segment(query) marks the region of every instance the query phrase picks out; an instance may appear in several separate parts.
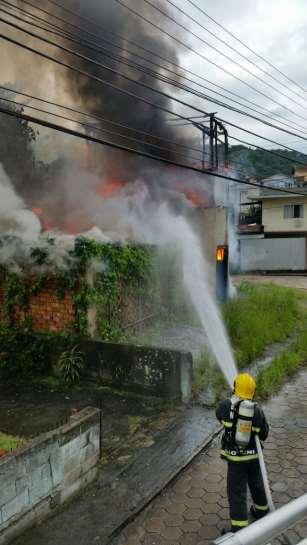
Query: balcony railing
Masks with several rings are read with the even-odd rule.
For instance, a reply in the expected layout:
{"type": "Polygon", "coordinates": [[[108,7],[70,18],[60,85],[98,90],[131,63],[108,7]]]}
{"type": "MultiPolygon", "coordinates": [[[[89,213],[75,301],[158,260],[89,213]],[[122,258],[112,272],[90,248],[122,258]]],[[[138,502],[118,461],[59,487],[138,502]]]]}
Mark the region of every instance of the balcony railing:
{"type": "Polygon", "coordinates": [[[262,230],[262,208],[260,204],[259,205],[245,206],[245,211],[241,210],[239,214],[238,221],[238,230],[241,232],[256,232],[260,233],[262,230]]]}

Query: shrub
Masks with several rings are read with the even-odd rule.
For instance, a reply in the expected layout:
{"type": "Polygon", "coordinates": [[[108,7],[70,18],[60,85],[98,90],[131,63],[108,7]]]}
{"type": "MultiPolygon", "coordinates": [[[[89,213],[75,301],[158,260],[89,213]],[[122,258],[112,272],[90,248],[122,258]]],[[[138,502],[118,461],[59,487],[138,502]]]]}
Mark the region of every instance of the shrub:
{"type": "Polygon", "coordinates": [[[48,335],[36,335],[30,330],[26,328],[15,328],[11,326],[0,326],[0,378],[5,379],[22,379],[26,377],[31,377],[42,374],[47,372],[50,367],[50,340],[48,335]]]}
{"type": "Polygon", "coordinates": [[[57,369],[61,377],[67,384],[71,384],[79,382],[80,378],[81,372],[84,366],[84,353],[78,350],[78,345],[76,345],[69,349],[64,351],[60,356],[57,365],[57,369]]]}

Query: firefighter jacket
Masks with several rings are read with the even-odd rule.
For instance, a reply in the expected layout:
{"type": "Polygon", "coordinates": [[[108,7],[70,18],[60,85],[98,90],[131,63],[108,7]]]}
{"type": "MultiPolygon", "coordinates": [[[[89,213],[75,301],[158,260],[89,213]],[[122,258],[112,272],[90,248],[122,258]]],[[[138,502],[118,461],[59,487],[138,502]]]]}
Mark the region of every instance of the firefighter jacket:
{"type": "Polygon", "coordinates": [[[238,446],[235,440],[236,430],[236,406],[240,400],[234,396],[230,399],[227,399],[221,402],[217,408],[216,413],[217,419],[220,421],[224,428],[224,432],[222,437],[221,452],[221,456],[222,458],[232,462],[247,462],[258,458],[258,456],[255,439],[255,434],[258,434],[260,440],[263,441],[268,437],[269,427],[262,409],[257,405],[255,405],[254,414],[252,422],[252,430],[249,444],[245,447],[238,446]]]}

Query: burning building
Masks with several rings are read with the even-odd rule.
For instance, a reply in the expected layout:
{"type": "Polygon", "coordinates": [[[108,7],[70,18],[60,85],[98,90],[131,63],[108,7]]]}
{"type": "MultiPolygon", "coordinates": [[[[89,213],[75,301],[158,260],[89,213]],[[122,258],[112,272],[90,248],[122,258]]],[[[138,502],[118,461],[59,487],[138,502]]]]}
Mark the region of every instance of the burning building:
{"type": "MultiPolygon", "coordinates": [[[[52,259],[42,265],[43,271],[53,274],[55,268],[74,269],[71,252],[78,237],[106,244],[185,245],[189,239],[187,227],[176,233],[181,217],[199,237],[201,247],[211,267],[209,282],[214,285],[215,247],[226,242],[226,214],[222,207],[217,208],[214,201],[213,182],[202,175],[114,149],[92,144],[86,144],[43,130],[39,136],[30,124],[2,115],[0,136],[5,142],[0,148],[0,161],[4,167],[0,171],[0,235],[4,235],[0,258],[0,263],[9,270],[21,274],[24,268],[23,259],[33,267],[30,276],[39,272],[31,260],[31,248],[42,249],[48,236],[53,240],[52,259]]],[[[171,100],[157,92],[165,89],[166,85],[145,70],[140,77],[131,61],[135,48],[132,44],[137,36],[137,41],[148,52],[140,63],[146,68],[161,55],[178,65],[180,50],[142,21],[110,1],[91,0],[83,4],[65,0],[63,7],[80,14],[72,21],[63,11],[54,8],[60,30],[70,34],[75,40],[74,49],[85,56],[90,53],[86,40],[91,33],[96,35],[101,47],[91,49],[90,57],[111,70],[92,65],[80,58],[74,61],[76,67],[106,81],[105,86],[88,77],[47,62],[32,54],[19,51],[12,58],[10,45],[4,45],[4,78],[8,65],[11,83],[18,86],[21,79],[24,87],[33,92],[56,102],[65,103],[99,119],[99,130],[108,131],[108,141],[127,145],[127,137],[136,137],[135,148],[175,162],[180,148],[190,159],[188,147],[200,137],[189,130],[185,134],[169,124],[167,111],[173,110],[171,100]],[[120,74],[150,85],[146,91],[120,74]],[[141,94],[146,100],[157,104],[155,108],[134,98],[134,94],[141,94]],[[115,122],[121,129],[109,134],[115,122]],[[105,29],[104,41],[101,37],[101,28],[105,29]],[[129,93],[123,95],[115,86],[129,93]]],[[[44,328],[66,327],[76,310],[67,293],[64,307],[69,308],[68,322],[58,316],[63,311],[54,305],[48,313],[58,319],[59,326],[45,322],[44,328]]],[[[54,23],[48,1],[34,3],[45,11],[39,13],[47,24],[54,23]]],[[[46,292],[40,301],[36,293],[29,304],[31,309],[46,305],[46,292]]],[[[138,0],[133,0],[133,8],[148,15],[146,6],[138,0]]],[[[61,51],[61,58],[71,64],[71,54],[61,51]]],[[[67,37],[58,35],[58,43],[67,45],[67,37]]],[[[50,286],[45,288],[50,295],[55,288],[51,281],[50,286]]]]}

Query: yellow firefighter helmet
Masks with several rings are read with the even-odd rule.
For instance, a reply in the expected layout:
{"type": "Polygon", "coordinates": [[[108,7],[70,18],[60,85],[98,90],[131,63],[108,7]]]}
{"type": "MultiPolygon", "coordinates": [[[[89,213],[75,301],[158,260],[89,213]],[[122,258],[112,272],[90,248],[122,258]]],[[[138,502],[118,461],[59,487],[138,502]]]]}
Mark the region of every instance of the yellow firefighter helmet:
{"type": "Polygon", "coordinates": [[[256,383],[254,379],[250,374],[246,373],[242,373],[237,375],[234,384],[234,392],[236,396],[242,399],[246,399],[251,400],[253,399],[256,387],[256,383]]]}

